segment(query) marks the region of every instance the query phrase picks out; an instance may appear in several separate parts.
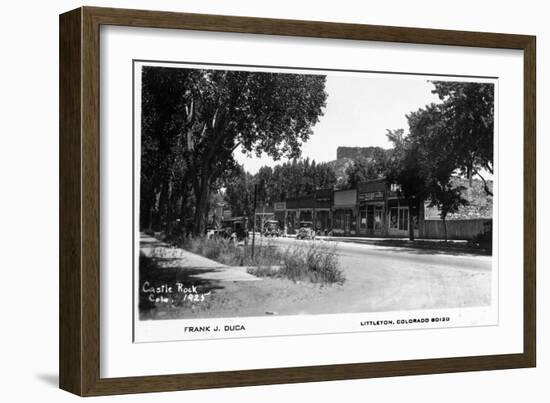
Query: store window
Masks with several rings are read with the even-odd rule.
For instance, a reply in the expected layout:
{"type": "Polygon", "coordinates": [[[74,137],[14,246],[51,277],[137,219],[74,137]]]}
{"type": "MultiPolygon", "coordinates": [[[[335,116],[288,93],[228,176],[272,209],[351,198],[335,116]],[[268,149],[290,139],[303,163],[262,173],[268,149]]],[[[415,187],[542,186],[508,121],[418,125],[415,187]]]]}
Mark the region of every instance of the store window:
{"type": "Polygon", "coordinates": [[[370,205],[368,206],[367,207],[367,225],[368,229],[373,229],[374,227],[374,206],[370,205]]]}
{"type": "Polygon", "coordinates": [[[334,212],[333,220],[334,228],[339,229],[344,229],[344,213],[342,210],[338,210],[334,212]]]}
{"type": "Polygon", "coordinates": [[[396,207],[392,207],[390,210],[390,229],[398,229],[398,208],[396,207]]]}
{"type": "Polygon", "coordinates": [[[391,229],[403,231],[408,231],[409,227],[409,208],[405,206],[406,207],[394,207],[390,208],[390,215],[389,220],[390,218],[389,228],[391,229]]]}
{"type": "Polygon", "coordinates": [[[406,231],[408,230],[409,218],[409,211],[408,207],[399,207],[398,220],[398,229],[401,230],[406,231]]]}
{"type": "Polygon", "coordinates": [[[381,231],[382,229],[383,211],[383,207],[381,206],[375,206],[374,211],[374,230],[377,231],[381,231]]]}
{"type": "Polygon", "coordinates": [[[351,234],[355,234],[356,233],[357,225],[357,213],[352,210],[351,209],[349,213],[350,217],[350,226],[349,230],[351,234]]]}
{"type": "Polygon", "coordinates": [[[366,205],[362,205],[360,208],[360,228],[363,230],[367,228],[367,207],[366,205]]]}

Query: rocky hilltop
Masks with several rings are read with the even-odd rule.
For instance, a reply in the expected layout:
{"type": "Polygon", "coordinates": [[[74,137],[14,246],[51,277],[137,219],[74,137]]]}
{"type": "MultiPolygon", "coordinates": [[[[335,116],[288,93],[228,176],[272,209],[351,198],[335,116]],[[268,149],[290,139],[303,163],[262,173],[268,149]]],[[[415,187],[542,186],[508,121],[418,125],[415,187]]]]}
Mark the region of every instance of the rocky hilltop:
{"type": "Polygon", "coordinates": [[[354,160],[363,158],[368,159],[374,159],[377,154],[386,152],[388,151],[380,147],[353,147],[339,146],[337,150],[336,160],[327,162],[336,175],[338,186],[340,186],[344,184],[346,180],[345,170],[352,164],[354,160]]]}

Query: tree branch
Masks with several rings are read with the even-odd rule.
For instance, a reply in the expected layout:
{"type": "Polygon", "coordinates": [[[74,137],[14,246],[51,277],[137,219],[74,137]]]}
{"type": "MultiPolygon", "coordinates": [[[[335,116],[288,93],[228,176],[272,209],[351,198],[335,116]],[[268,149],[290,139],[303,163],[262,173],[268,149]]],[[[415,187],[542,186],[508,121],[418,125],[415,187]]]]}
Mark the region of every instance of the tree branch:
{"type": "Polygon", "coordinates": [[[480,171],[475,170],[475,174],[479,176],[481,179],[484,185],[484,189],[487,195],[492,196],[493,196],[493,194],[491,190],[489,189],[488,184],[486,180],[479,172],[480,171]]]}

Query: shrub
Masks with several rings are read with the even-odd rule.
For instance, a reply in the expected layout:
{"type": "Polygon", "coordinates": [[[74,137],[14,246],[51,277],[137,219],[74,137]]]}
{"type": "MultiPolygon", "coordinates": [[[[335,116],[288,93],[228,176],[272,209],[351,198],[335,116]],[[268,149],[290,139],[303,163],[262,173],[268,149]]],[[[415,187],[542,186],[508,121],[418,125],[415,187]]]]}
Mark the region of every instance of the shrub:
{"type": "Polygon", "coordinates": [[[469,244],[478,247],[492,251],[492,223],[485,223],[483,232],[476,235],[473,239],[469,241],[469,244]]]}
{"type": "Polygon", "coordinates": [[[299,247],[289,247],[286,252],[283,266],[279,271],[280,275],[296,281],[303,280],[315,283],[337,283],[341,284],[345,281],[345,277],[339,265],[338,258],[335,251],[335,247],[329,248],[323,245],[311,243],[307,245],[299,247]]]}
{"type": "Polygon", "coordinates": [[[334,247],[330,248],[317,243],[311,243],[289,246],[284,251],[269,242],[263,245],[256,246],[252,258],[252,245],[239,245],[232,241],[220,238],[201,238],[187,238],[182,240],[180,246],[187,250],[229,266],[249,266],[248,272],[259,277],[284,277],[296,281],[309,281],[315,283],[343,283],[345,278],[339,266],[339,262],[334,247]]]}
{"type": "Polygon", "coordinates": [[[275,246],[269,244],[255,247],[254,259],[252,256],[252,249],[251,245],[239,245],[229,239],[197,237],[193,238],[182,239],[179,243],[180,246],[189,251],[219,262],[219,263],[231,266],[269,266],[281,264],[282,259],[282,255],[275,246]]]}
{"type": "Polygon", "coordinates": [[[227,265],[239,265],[242,255],[238,247],[231,241],[223,239],[211,239],[203,237],[198,237],[196,238],[188,238],[183,241],[182,247],[192,252],[227,265]]]}

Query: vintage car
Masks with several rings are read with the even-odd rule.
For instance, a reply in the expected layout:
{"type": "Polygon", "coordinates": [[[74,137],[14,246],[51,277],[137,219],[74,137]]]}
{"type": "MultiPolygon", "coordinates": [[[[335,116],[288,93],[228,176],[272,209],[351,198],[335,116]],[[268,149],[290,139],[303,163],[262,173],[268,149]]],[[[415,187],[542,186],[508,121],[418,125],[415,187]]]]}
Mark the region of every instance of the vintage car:
{"type": "Polygon", "coordinates": [[[223,220],[222,224],[224,227],[226,232],[229,239],[240,242],[243,241],[246,243],[249,237],[248,225],[248,221],[247,217],[234,217],[223,220]]]}
{"type": "Polygon", "coordinates": [[[228,229],[226,228],[208,228],[206,232],[206,237],[209,239],[218,239],[222,238],[225,239],[229,237],[228,229]]]}
{"type": "Polygon", "coordinates": [[[311,240],[315,239],[315,231],[313,228],[313,223],[310,221],[303,221],[301,222],[300,223],[300,227],[297,233],[296,238],[299,239],[311,239],[311,240]]]}
{"type": "Polygon", "coordinates": [[[263,235],[267,237],[278,237],[282,234],[281,233],[278,220],[267,220],[264,225],[264,228],[263,235]]]}

